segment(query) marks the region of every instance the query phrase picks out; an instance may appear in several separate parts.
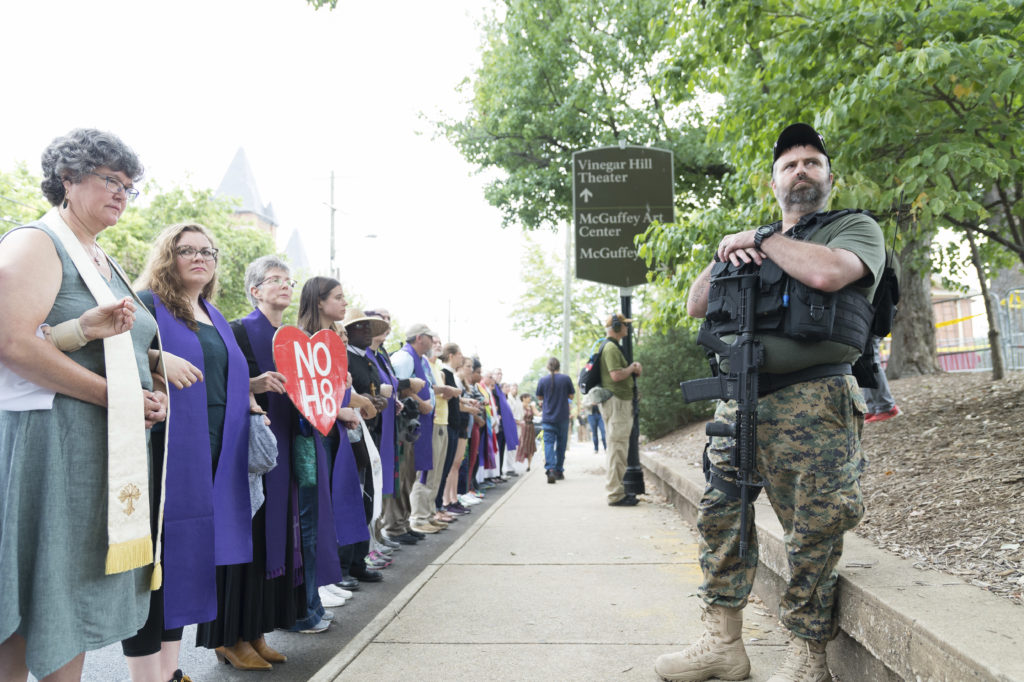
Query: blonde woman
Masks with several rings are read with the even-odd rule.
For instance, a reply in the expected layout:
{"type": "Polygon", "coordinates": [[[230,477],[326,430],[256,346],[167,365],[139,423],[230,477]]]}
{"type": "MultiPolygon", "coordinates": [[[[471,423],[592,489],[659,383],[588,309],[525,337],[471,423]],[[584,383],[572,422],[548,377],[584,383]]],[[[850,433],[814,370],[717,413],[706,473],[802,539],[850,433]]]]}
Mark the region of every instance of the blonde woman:
{"type": "MultiPolygon", "coordinates": [[[[135,636],[121,642],[133,680],[167,680],[176,667],[183,625],[212,621],[217,617],[218,591],[215,567],[251,562],[252,550],[248,482],[248,441],[250,397],[248,364],[228,323],[212,303],[217,291],[217,271],[220,255],[210,232],[200,224],[185,223],[169,226],[158,235],[142,275],[136,283],[141,298],[157,320],[165,350],[188,361],[200,371],[196,378],[169,388],[170,406],[163,509],[164,587],[153,594],[148,622],[135,636]]],[[[243,661],[250,648],[220,652],[230,662],[243,661]]]]}

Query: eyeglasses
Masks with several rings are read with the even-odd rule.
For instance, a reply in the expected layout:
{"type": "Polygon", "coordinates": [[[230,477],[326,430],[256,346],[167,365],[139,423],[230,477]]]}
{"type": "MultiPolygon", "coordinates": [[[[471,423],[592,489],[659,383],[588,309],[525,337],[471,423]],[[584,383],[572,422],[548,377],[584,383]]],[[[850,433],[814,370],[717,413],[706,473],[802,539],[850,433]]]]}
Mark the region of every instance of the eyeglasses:
{"type": "Polygon", "coordinates": [[[105,180],[105,186],[106,190],[114,194],[121,192],[125,193],[126,201],[132,201],[139,196],[139,192],[136,188],[127,187],[114,177],[101,175],[92,171],[88,171],[87,173],[105,180]]]}
{"type": "Polygon", "coordinates": [[[265,284],[268,284],[272,286],[277,286],[286,285],[290,288],[295,288],[298,284],[297,280],[290,278],[283,278],[278,276],[266,278],[255,286],[259,287],[265,284]]]}
{"type": "Polygon", "coordinates": [[[197,249],[191,246],[180,246],[175,248],[176,255],[181,258],[188,259],[194,258],[196,254],[201,255],[202,259],[206,261],[216,261],[218,258],[219,250],[215,248],[207,248],[197,249]]]}

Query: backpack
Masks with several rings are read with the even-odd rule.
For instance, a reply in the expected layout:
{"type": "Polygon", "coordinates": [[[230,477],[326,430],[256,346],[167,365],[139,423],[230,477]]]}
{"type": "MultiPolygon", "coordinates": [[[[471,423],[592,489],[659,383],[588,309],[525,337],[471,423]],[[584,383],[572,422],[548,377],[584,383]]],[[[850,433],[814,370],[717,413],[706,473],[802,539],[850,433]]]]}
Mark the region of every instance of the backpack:
{"type": "Polygon", "coordinates": [[[875,310],[874,317],[872,321],[872,335],[884,338],[892,331],[893,320],[895,316],[900,298],[900,292],[898,278],[894,265],[895,254],[890,250],[887,254],[886,262],[873,298],[872,304],[875,310]]]}
{"type": "Polygon", "coordinates": [[[883,338],[891,333],[894,319],[900,297],[899,282],[895,267],[895,252],[887,250],[886,262],[872,301],[874,314],[871,325],[871,335],[862,354],[853,365],[853,373],[860,387],[872,389],[879,388],[876,374],[882,370],[874,359],[873,337],[883,338]]]}
{"type": "Polygon", "coordinates": [[[591,354],[587,362],[581,369],[579,375],[577,384],[581,393],[585,395],[592,389],[601,385],[600,357],[603,350],[609,339],[603,339],[595,352],[591,354]]]}

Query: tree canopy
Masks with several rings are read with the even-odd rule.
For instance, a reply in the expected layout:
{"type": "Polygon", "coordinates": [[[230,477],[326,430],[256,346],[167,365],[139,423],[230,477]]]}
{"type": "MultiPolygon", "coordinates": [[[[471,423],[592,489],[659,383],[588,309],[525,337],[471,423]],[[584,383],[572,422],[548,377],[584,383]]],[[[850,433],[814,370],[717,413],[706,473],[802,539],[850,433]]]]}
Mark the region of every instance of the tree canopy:
{"type": "Polygon", "coordinates": [[[568,223],[571,216],[571,158],[573,151],[623,142],[672,149],[675,157],[676,194],[682,207],[696,208],[711,193],[726,170],[714,144],[707,142],[702,110],[690,97],[666,106],[662,86],[668,30],[664,18],[672,14],[671,0],[507,0],[503,15],[491,14],[484,23],[485,34],[481,68],[463,86],[473,105],[465,119],[443,121],[437,126],[468,160],[483,170],[497,171],[484,192],[487,200],[502,211],[504,224],[530,230],[568,223]]]}
{"type": "Polygon", "coordinates": [[[772,144],[781,127],[796,120],[810,123],[825,134],[837,177],[834,204],[885,211],[902,192],[911,200],[919,230],[929,233],[942,224],[973,232],[986,243],[999,244],[1006,252],[986,246],[986,255],[1005,263],[1006,253],[1024,255],[1021,148],[1024,137],[1024,53],[1024,5],[1018,0],[1006,0],[983,4],[941,0],[926,2],[868,0],[854,5],[815,0],[798,5],[774,0],[752,3],[729,0],[713,3],[688,3],[671,22],[673,68],[680,78],[666,82],[671,100],[684,102],[696,89],[722,94],[723,100],[712,120],[710,138],[721,146],[727,162],[737,170],[725,179],[720,202],[681,215],[677,225],[654,226],[648,233],[645,254],[665,266],[659,271],[668,285],[682,288],[709,259],[709,249],[724,233],[774,220],[777,209],[768,188],[772,144]]]}
{"type": "MultiPolygon", "coordinates": [[[[215,304],[229,320],[245,315],[252,309],[245,295],[244,272],[250,262],[260,256],[277,253],[269,233],[235,224],[232,218],[236,202],[214,196],[213,190],[188,187],[176,187],[165,191],[153,180],[143,187],[144,199],[128,207],[117,224],[103,231],[97,239],[106,252],[112,255],[133,281],[141,272],[156,235],[168,225],[183,222],[196,222],[210,229],[221,253],[218,262],[218,277],[221,292],[215,304]]],[[[12,228],[38,219],[50,207],[39,190],[40,181],[22,163],[11,172],[0,172],[0,219],[0,235],[12,228]]]]}

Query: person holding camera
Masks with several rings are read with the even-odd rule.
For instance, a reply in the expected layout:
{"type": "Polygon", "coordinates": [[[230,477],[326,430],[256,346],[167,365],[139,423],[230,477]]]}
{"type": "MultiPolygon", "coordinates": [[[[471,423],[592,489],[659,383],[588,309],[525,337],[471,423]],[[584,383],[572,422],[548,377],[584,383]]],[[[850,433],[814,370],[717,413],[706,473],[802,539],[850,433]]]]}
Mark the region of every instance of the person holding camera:
{"type": "Polygon", "coordinates": [[[411,525],[412,505],[412,494],[418,471],[427,471],[433,467],[433,444],[432,440],[433,412],[433,392],[427,378],[429,371],[422,358],[431,351],[435,334],[425,324],[417,323],[410,327],[406,335],[406,344],[391,356],[391,362],[399,382],[400,397],[404,400],[410,397],[415,403],[419,412],[420,432],[413,444],[404,444],[400,450],[398,483],[391,503],[385,511],[385,533],[391,538],[402,542],[401,537],[406,535],[421,540],[428,534],[436,533],[441,528],[426,524],[415,530],[411,525]]]}
{"type": "MultiPolygon", "coordinates": [[[[706,329],[716,336],[735,334],[734,305],[741,295],[739,271],[758,270],[757,310],[770,312],[756,318],[754,335],[763,350],[756,415],[756,469],[785,533],[790,576],[779,606],[780,618],[791,634],[786,660],[768,682],[829,682],[825,645],[838,631],[835,608],[839,560],[845,531],[854,527],[865,513],[858,479],[865,464],[859,441],[866,407],[849,365],[862,353],[870,330],[870,315],[859,330],[842,312],[869,304],[885,263],[882,229],[866,214],[855,211],[824,212],[834,181],[823,138],[808,124],[795,124],[783,129],[774,146],[771,187],[783,214],[780,222],[724,236],[716,250],[714,261],[701,273],[689,291],[688,314],[707,318],[706,329]],[[811,322],[822,317],[827,306],[831,306],[836,318],[828,333],[808,331],[811,322]]],[[[705,634],[685,651],[659,656],[654,669],[665,680],[744,679],[751,667],[742,643],[742,610],[747,603],[758,562],[756,529],[741,529],[741,509],[735,469],[729,462],[733,438],[715,437],[711,441],[709,483],[699,505],[698,522],[705,634]],[[739,553],[741,538],[750,544],[744,558],[739,553]]],[[[715,422],[735,423],[736,403],[722,401],[716,411],[715,422]]],[[[753,519],[753,499],[745,512],[753,519]]]]}

